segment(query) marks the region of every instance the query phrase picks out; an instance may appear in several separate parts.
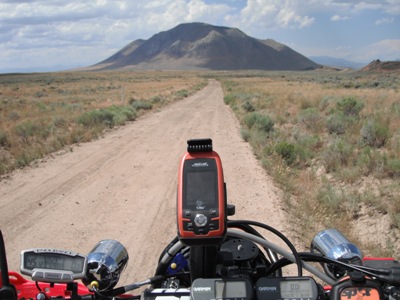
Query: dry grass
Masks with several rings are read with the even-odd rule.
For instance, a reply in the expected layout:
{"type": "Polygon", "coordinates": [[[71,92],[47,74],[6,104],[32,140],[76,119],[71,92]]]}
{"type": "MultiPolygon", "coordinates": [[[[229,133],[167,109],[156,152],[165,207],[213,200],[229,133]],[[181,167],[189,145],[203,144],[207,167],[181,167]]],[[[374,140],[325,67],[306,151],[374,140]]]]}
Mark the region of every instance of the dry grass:
{"type": "Polygon", "coordinates": [[[10,172],[16,168],[23,167],[43,156],[75,143],[85,142],[98,137],[105,129],[133,120],[150,109],[155,109],[183,98],[196,91],[204,85],[206,81],[194,73],[186,72],[161,72],[83,72],[0,75],[0,175],[10,172]]]}
{"type": "Polygon", "coordinates": [[[247,127],[243,121],[242,136],[252,145],[256,155],[262,160],[264,166],[285,191],[285,204],[295,218],[293,230],[304,243],[304,247],[308,247],[308,242],[317,231],[327,227],[337,227],[361,246],[367,253],[375,255],[391,255],[396,256],[400,249],[397,242],[400,237],[400,214],[398,206],[400,169],[400,81],[398,75],[389,73],[382,75],[354,73],[326,72],[289,72],[243,73],[221,77],[225,92],[225,102],[231,106],[240,120],[245,120],[250,111],[267,115],[275,121],[274,129],[267,134],[247,127]],[[377,243],[370,243],[372,238],[377,243]]]}

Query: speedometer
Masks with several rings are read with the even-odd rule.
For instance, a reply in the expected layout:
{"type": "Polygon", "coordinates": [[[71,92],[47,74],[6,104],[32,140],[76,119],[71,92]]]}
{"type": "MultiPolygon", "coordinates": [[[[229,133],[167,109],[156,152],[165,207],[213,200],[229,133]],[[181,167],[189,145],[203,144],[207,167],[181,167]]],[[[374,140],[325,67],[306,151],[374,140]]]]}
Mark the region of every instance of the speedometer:
{"type": "Polygon", "coordinates": [[[282,300],[316,300],[320,298],[318,287],[316,281],[310,277],[304,276],[302,277],[263,277],[258,280],[255,287],[256,291],[256,299],[282,300]]]}
{"type": "Polygon", "coordinates": [[[87,257],[78,253],[64,250],[42,248],[40,249],[29,249],[21,252],[21,273],[30,276],[35,281],[59,283],[64,282],[71,282],[77,279],[80,279],[84,277],[86,273],[87,263],[87,257]]]}

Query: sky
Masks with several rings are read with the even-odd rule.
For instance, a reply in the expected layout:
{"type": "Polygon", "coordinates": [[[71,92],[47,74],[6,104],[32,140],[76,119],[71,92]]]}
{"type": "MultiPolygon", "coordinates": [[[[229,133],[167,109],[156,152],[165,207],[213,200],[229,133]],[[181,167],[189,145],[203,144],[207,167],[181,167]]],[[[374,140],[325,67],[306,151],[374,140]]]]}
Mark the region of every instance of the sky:
{"type": "Polygon", "coordinates": [[[368,63],[375,59],[386,60],[400,60],[400,0],[214,0],[0,0],[0,73],[24,71],[35,72],[61,70],[92,65],[105,59],[136,39],[148,39],[159,32],[169,30],[182,23],[202,22],[214,25],[238,28],[249,36],[261,39],[273,39],[288,46],[306,56],[327,56],[344,59],[355,62],[368,63]]]}

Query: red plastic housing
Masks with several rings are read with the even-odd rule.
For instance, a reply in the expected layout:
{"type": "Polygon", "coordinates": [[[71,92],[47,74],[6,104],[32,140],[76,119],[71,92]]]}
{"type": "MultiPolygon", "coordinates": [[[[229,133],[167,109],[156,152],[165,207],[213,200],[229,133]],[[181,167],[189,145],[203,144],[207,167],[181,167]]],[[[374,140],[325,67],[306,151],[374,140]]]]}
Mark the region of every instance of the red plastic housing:
{"type": "Polygon", "coordinates": [[[181,240],[187,244],[213,244],[224,238],[226,231],[226,205],[225,188],[222,165],[219,155],[213,151],[208,152],[188,152],[182,157],[179,169],[178,180],[177,207],[177,212],[178,234],[181,240]],[[190,222],[190,217],[185,217],[184,208],[184,176],[184,167],[185,161],[191,160],[195,161],[199,159],[211,159],[215,160],[217,171],[217,190],[218,198],[217,202],[218,216],[210,218],[212,222],[218,222],[218,228],[215,230],[211,230],[207,233],[199,235],[192,231],[184,229],[184,222],[190,222]]]}

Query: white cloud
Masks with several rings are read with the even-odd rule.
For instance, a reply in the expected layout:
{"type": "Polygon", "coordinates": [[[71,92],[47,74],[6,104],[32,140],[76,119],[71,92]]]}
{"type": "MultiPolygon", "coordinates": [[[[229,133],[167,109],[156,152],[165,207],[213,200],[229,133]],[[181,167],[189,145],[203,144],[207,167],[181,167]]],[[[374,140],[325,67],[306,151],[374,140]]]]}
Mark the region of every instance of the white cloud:
{"type": "Polygon", "coordinates": [[[211,23],[220,22],[228,14],[232,12],[232,10],[228,5],[222,4],[207,4],[201,0],[177,0],[173,1],[169,1],[162,7],[152,5],[147,7],[150,8],[143,13],[143,17],[139,16],[143,24],[149,25],[153,31],[155,33],[161,30],[167,30],[181,23],[192,22],[204,22],[211,23]]]}
{"type": "Polygon", "coordinates": [[[400,58],[400,39],[385,39],[387,40],[382,40],[367,46],[363,54],[364,57],[369,59],[370,60],[376,59],[387,60],[395,60],[400,58]]]}
{"type": "Polygon", "coordinates": [[[309,16],[302,6],[307,5],[306,1],[294,0],[248,0],[246,5],[242,10],[239,17],[243,28],[250,27],[257,27],[261,30],[281,27],[286,28],[303,28],[309,26],[314,23],[314,17],[309,16]]]}
{"type": "Polygon", "coordinates": [[[346,20],[350,19],[346,16],[335,15],[331,17],[331,21],[338,21],[346,20]]]}
{"type": "Polygon", "coordinates": [[[375,25],[390,24],[394,22],[394,18],[393,17],[391,18],[384,18],[380,19],[375,22],[375,25]]]}
{"type": "Polygon", "coordinates": [[[294,10],[286,9],[281,9],[278,14],[277,17],[277,22],[280,26],[285,27],[297,27],[301,28],[306,27],[310,25],[314,22],[314,18],[313,17],[305,16],[301,16],[297,14],[294,10]]]}

